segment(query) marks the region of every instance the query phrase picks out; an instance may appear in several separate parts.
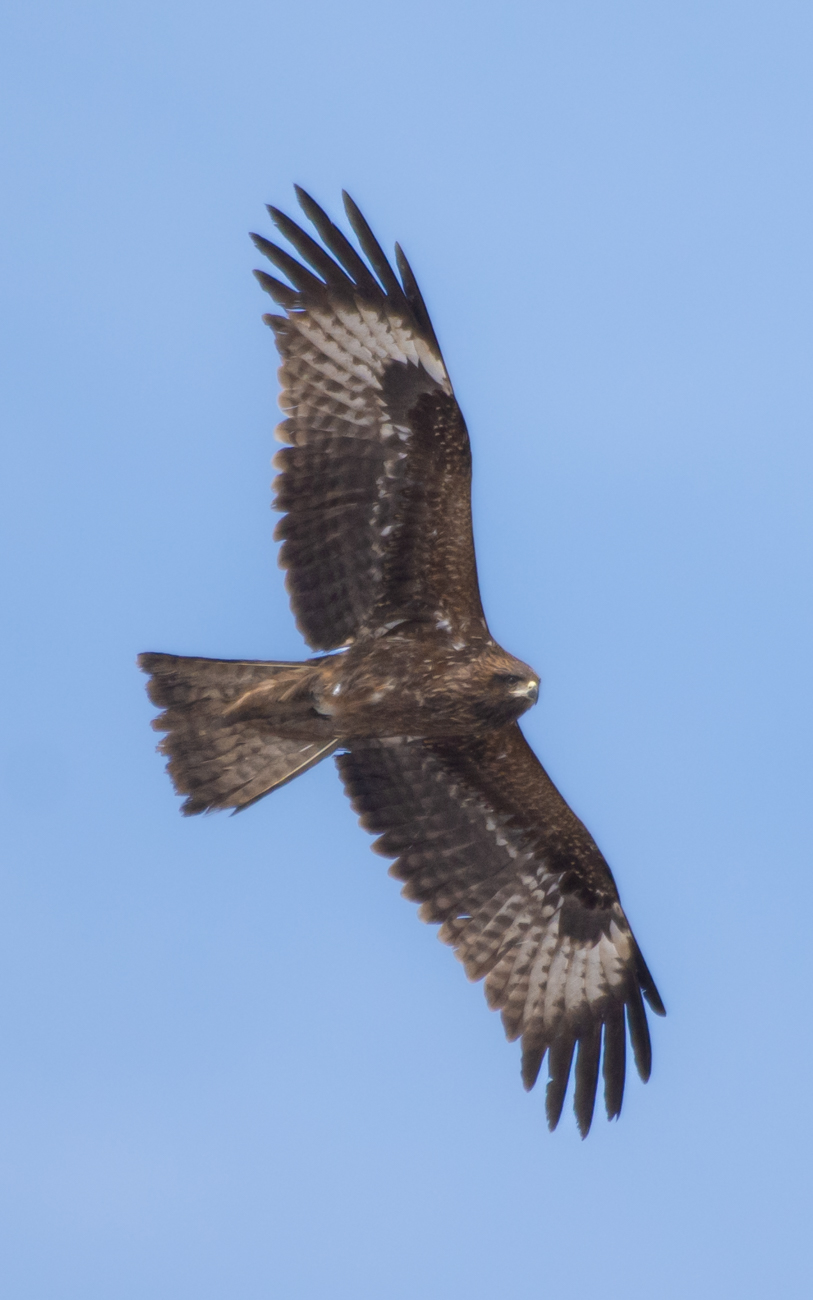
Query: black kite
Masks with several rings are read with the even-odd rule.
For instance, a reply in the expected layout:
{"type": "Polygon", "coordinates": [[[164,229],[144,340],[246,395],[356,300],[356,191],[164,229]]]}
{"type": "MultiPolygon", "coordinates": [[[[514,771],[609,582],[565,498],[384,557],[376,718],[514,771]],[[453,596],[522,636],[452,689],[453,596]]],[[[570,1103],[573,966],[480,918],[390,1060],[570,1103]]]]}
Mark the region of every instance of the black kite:
{"type": "Polygon", "coordinates": [[[589,833],[559,794],[521,733],[517,718],[538,699],[538,675],[498,646],[488,631],[478,589],[470,510],[471,455],[468,436],[415,275],[396,244],[398,279],[356,205],[345,195],[346,211],[363,257],[309,196],[297,189],[299,201],[322,241],[318,243],[280,211],[268,211],[302,261],[256,235],[255,243],[290,283],[256,271],[257,279],[286,313],[264,317],[276,334],[285,418],[276,432],[286,446],[275,458],[280,559],[298,628],[319,656],[304,663],[211,660],[150,653],[140,656],[152,701],[163,709],[153,726],[167,733],[161,745],[185,814],[247,806],[333,753],[352,805],[404,888],[476,981],[484,977],[489,1006],[500,1009],[508,1039],[522,1038],[522,1081],[531,1088],[548,1053],[547,1118],[552,1129],[559,1120],[575,1050],[575,1113],[583,1136],[592,1122],[603,1036],[604,1094],[609,1117],[620,1113],[625,1077],[625,1017],[639,1074],[648,1079],[652,1056],[642,994],[659,1015],[664,1007],[626,919],[610,869],[589,833]]]}

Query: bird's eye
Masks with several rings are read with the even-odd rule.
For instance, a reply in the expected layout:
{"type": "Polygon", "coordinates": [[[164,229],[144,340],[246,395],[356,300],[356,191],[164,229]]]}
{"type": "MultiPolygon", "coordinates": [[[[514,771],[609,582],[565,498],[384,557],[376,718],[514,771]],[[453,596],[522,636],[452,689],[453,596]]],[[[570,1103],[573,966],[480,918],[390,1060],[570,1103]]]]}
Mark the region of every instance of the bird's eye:
{"type": "Polygon", "coordinates": [[[515,685],[525,680],[524,676],[508,673],[496,673],[494,676],[494,680],[510,686],[515,685]]]}

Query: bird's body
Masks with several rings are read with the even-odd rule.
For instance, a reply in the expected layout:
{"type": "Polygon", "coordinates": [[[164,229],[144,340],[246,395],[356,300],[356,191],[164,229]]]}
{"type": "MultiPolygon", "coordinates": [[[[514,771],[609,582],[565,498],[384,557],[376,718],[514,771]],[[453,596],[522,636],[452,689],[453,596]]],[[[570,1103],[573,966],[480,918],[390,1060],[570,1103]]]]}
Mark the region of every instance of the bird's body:
{"type": "MultiPolygon", "coordinates": [[[[508,655],[492,641],[469,643],[454,642],[448,633],[421,629],[417,632],[392,632],[385,638],[373,638],[356,643],[343,653],[320,657],[303,676],[300,698],[307,698],[309,708],[279,732],[292,738],[317,739],[329,732],[339,741],[363,737],[408,735],[418,738],[465,736],[490,730],[516,720],[537,699],[538,679],[529,667],[508,655]]],[[[262,688],[253,690],[238,706],[242,715],[273,720],[276,708],[271,700],[265,705],[262,688]]]]}
{"type": "Polygon", "coordinates": [[[650,1049],[642,992],[659,1014],[663,1007],[620,905],[612,875],[595,842],[558,793],[522,736],[516,721],[538,696],[538,674],[495,643],[480,603],[471,524],[469,439],[422,297],[398,246],[399,282],[355,204],[346,204],[366,262],[309,196],[299,191],[301,204],[321,237],[321,245],[273,208],[275,223],[316,274],[260,236],[254,240],[292,284],[258,273],[259,280],[286,311],[270,318],[282,359],[283,450],[276,457],[280,556],[298,626],[313,649],[327,652],[303,663],[224,661],[145,653],[140,664],[151,675],[150,696],[165,711],[155,720],[185,812],[245,807],[333,753],[361,825],[381,836],[374,847],[395,860],[391,871],[455,950],[471,979],[485,977],[488,1002],[501,1010],[509,1038],[523,1037],[523,1082],[532,1087],[546,1051],[549,1059],[548,1120],[557,1123],[577,1043],[575,1109],[583,1134],[591,1123],[602,1045],[607,1114],[618,1115],[624,1087],[626,1020],[640,1074],[649,1077],[650,1049]]]}

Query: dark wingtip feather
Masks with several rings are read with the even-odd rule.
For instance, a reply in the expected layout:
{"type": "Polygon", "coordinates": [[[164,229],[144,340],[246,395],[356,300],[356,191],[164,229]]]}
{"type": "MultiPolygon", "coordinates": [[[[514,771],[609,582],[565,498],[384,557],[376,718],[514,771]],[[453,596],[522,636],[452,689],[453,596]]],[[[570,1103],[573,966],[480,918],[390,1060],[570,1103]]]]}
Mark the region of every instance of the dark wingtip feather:
{"type": "Polygon", "coordinates": [[[432,342],[439,355],[440,350],[431,320],[422,295],[411,267],[400,246],[397,242],[395,248],[396,263],[403,283],[405,293],[416,320],[428,339],[432,342]]]}
{"type": "Polygon", "coordinates": [[[582,1139],[586,1138],[591,1126],[595,1104],[598,1077],[601,1037],[601,1022],[594,1022],[580,1036],[576,1063],[574,1107],[578,1126],[582,1139]]]}
{"type": "Polygon", "coordinates": [[[298,252],[334,290],[347,293],[355,287],[345,272],[316,241],[283,212],[268,204],[267,209],[274,223],[283,235],[298,252]]]}
{"type": "Polygon", "coordinates": [[[626,1003],[627,1017],[634,1057],[639,1076],[646,1083],[650,1076],[652,1063],[651,1044],[646,1014],[638,984],[633,984],[626,1003]]]}
{"type": "Polygon", "coordinates": [[[307,218],[312,223],[323,242],[354,282],[358,289],[366,296],[377,300],[381,299],[381,288],[367,266],[344,234],[331,220],[323,209],[302,187],[295,185],[297,199],[307,218]]]}
{"type": "Polygon", "coordinates": [[[289,286],[260,270],[254,270],[253,274],[263,290],[269,294],[277,303],[287,308],[294,308],[299,304],[300,298],[299,293],[289,286]]]}
{"type": "Polygon", "coordinates": [[[333,224],[325,211],[301,185],[295,183],[294,188],[297,200],[305,214],[318,230],[320,222],[333,224]]]}
{"type": "Polygon", "coordinates": [[[548,1044],[544,1041],[535,1043],[523,1043],[521,1074],[523,1085],[526,1091],[530,1091],[536,1083],[548,1044]]]}
{"type": "Polygon", "coordinates": [[[409,305],[403,290],[388,260],[361,211],[347,192],[343,190],[342,195],[346,214],[364,252],[388,296],[391,300],[409,310],[409,305]]]}
{"type": "Polygon", "coordinates": [[[546,1111],[548,1127],[551,1131],[555,1130],[561,1115],[570,1074],[574,1045],[573,1036],[566,1033],[556,1039],[549,1050],[548,1059],[550,1076],[546,1091],[546,1111]]]}
{"type": "Polygon", "coordinates": [[[640,950],[636,944],[636,973],[643,994],[654,1013],[660,1016],[666,1016],[666,1010],[651,974],[640,950]]]}
{"type": "Polygon", "coordinates": [[[613,1006],[606,1018],[604,1028],[604,1042],[603,1073],[605,1092],[605,1103],[608,1119],[617,1118],[621,1111],[624,1092],[626,1065],[626,1035],[623,1006],[613,1006]]]}
{"type": "Polygon", "coordinates": [[[259,251],[273,263],[277,268],[283,272],[297,289],[304,292],[322,294],[326,287],[326,283],[311,272],[293,257],[257,233],[251,233],[250,237],[259,251]]]}
{"type": "Polygon", "coordinates": [[[650,988],[644,987],[642,991],[653,1013],[661,1017],[665,1017],[667,1013],[665,1007],[656,987],[654,985],[650,988]]]}

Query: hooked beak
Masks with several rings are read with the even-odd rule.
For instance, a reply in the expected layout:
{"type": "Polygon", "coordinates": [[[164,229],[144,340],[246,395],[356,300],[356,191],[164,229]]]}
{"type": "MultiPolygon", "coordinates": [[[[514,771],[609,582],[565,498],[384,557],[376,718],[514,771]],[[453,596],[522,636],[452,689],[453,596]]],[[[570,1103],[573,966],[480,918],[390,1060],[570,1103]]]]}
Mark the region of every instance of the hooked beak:
{"type": "Polygon", "coordinates": [[[539,681],[535,677],[516,685],[510,693],[517,698],[527,699],[530,705],[537,703],[539,690],[539,681]]]}

